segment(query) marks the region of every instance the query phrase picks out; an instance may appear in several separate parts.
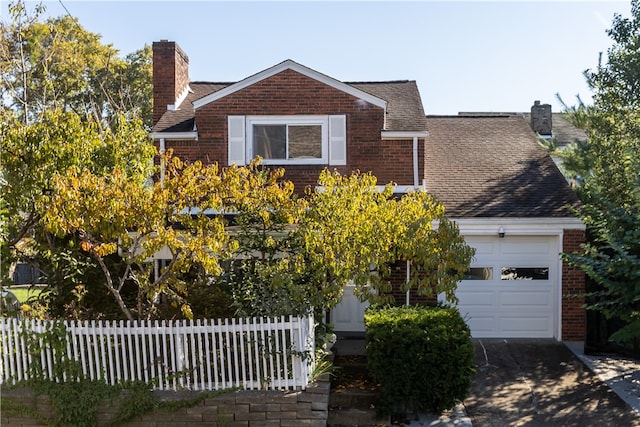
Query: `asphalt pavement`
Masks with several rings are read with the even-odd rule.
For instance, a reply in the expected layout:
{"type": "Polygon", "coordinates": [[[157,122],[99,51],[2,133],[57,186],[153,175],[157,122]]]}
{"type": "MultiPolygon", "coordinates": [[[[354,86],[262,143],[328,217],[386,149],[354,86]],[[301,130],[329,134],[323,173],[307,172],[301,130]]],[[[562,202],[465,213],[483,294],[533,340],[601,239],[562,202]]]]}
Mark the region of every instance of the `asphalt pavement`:
{"type": "MultiPolygon", "coordinates": [[[[618,395],[626,404],[629,411],[635,414],[633,418],[640,417],[640,361],[632,358],[615,355],[584,355],[584,347],[582,342],[565,342],[564,345],[603,383],[618,395]]],[[[409,424],[403,424],[409,427],[472,427],[472,421],[465,411],[465,406],[461,404],[455,408],[440,415],[422,414],[412,419],[409,424]]],[[[351,342],[355,347],[350,349],[356,353],[364,354],[364,340],[355,340],[351,342]]],[[[513,347],[520,345],[518,340],[504,341],[505,345],[513,347]]],[[[540,346],[556,345],[547,340],[540,340],[540,346]]],[[[529,340],[526,345],[533,346],[528,348],[535,348],[535,341],[529,340]]],[[[475,347],[482,346],[481,340],[474,340],[475,347]]],[[[543,364],[549,362],[553,364],[555,361],[539,360],[543,364]]],[[[341,350],[350,351],[343,346],[341,350]]],[[[542,355],[554,353],[541,353],[542,355]]]]}

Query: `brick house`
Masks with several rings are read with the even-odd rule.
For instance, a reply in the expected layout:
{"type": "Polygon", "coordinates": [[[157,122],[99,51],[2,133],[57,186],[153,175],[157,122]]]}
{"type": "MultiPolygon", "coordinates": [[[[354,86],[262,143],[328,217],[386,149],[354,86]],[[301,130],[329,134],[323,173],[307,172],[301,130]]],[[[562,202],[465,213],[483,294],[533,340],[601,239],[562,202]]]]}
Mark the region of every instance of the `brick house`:
{"type": "MultiPolygon", "coordinates": [[[[458,287],[459,306],[475,337],[545,337],[582,342],[585,334],[585,313],[580,298],[569,297],[584,290],[584,276],[563,264],[558,253],[576,249],[584,239],[584,224],[572,214],[568,206],[577,206],[578,200],[547,153],[538,146],[536,135],[523,115],[497,115],[425,116],[416,81],[342,82],[289,60],[233,83],[189,82],[188,57],[175,42],[163,41],[153,43],[154,126],[152,135],[161,151],[170,148],[181,158],[221,164],[246,164],[257,155],[262,156],[265,164],[285,167],[285,178],[294,182],[297,193],[316,183],[319,172],[327,167],[347,174],[354,170],[371,171],[382,185],[393,180],[399,193],[423,187],[444,203],[449,217],[456,220],[467,242],[478,250],[468,276],[458,287]]],[[[344,300],[329,316],[338,332],[362,332],[362,315],[364,308],[346,289],[344,300]]]]}

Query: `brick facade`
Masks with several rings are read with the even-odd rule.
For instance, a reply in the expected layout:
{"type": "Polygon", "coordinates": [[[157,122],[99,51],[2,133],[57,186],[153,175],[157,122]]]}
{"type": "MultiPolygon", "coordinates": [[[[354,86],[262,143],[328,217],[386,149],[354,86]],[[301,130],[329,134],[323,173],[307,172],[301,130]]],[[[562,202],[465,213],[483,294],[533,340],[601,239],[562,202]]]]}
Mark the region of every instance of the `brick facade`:
{"type": "MultiPolygon", "coordinates": [[[[336,169],[345,175],[354,171],[373,172],[381,186],[393,181],[399,185],[414,185],[413,162],[413,140],[382,140],[381,135],[384,125],[384,109],[373,105],[293,70],[285,70],[250,86],[196,109],[195,120],[198,131],[198,141],[166,141],[166,147],[174,150],[174,154],[186,161],[218,162],[221,166],[228,166],[228,116],[233,115],[253,116],[268,115],[282,116],[289,115],[346,115],[347,149],[347,166],[311,165],[285,165],[285,178],[293,182],[298,194],[302,194],[305,188],[316,184],[319,173],[325,168],[336,169]]],[[[419,176],[423,176],[424,158],[419,156],[419,176]]],[[[418,154],[424,151],[424,138],[419,140],[418,154]]]]}
{"type": "MultiPolygon", "coordinates": [[[[566,341],[584,341],[586,336],[586,311],[584,307],[585,277],[583,272],[563,262],[562,267],[562,339],[566,341]]],[[[570,252],[578,251],[581,245],[585,240],[585,230],[564,230],[563,237],[563,252],[570,252]]]]}
{"type": "MultiPolygon", "coordinates": [[[[391,274],[389,279],[392,286],[392,290],[390,293],[397,305],[404,305],[406,302],[406,291],[402,291],[402,286],[406,281],[407,268],[406,261],[398,261],[391,268],[391,274]]],[[[416,289],[412,288],[409,292],[409,300],[411,305],[437,305],[437,295],[430,296],[420,295],[416,289]]]]}

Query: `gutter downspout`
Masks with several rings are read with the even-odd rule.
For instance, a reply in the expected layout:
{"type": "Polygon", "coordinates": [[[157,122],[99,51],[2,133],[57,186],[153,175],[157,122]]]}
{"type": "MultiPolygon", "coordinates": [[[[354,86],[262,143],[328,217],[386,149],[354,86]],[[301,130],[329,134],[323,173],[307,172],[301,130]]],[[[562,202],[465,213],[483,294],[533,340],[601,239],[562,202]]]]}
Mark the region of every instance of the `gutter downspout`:
{"type": "Polygon", "coordinates": [[[414,187],[417,189],[420,185],[419,172],[418,149],[418,137],[414,135],[413,140],[413,167],[414,187]]]}
{"type": "MultiPolygon", "coordinates": [[[[406,262],[406,282],[407,284],[410,280],[410,262],[408,259],[406,262]]],[[[410,291],[409,288],[406,292],[406,301],[405,303],[407,307],[410,305],[410,291]]]]}
{"type": "MultiPolygon", "coordinates": [[[[414,191],[417,190],[420,185],[419,174],[418,149],[418,137],[414,135],[413,140],[413,171],[414,191]]],[[[408,259],[406,262],[406,283],[410,282],[410,262],[408,259]]],[[[410,304],[410,290],[408,289],[406,293],[406,303],[407,308],[410,304]]]]}
{"type": "Polygon", "coordinates": [[[163,185],[165,176],[165,171],[166,167],[164,155],[165,153],[165,140],[164,138],[160,138],[159,145],[159,151],[161,163],[160,166],[160,179],[161,185],[163,185]]]}

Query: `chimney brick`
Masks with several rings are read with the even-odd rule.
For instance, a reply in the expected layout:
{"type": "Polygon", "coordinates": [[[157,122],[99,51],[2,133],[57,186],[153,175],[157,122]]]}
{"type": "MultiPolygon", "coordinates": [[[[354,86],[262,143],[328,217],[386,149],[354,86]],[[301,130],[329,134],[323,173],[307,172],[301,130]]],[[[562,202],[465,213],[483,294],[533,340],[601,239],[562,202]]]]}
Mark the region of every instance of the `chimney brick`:
{"type": "Polygon", "coordinates": [[[181,94],[186,90],[189,84],[188,57],[180,47],[174,41],[162,40],[153,44],[153,121],[154,125],[158,122],[166,110],[168,105],[173,105],[181,94]]]}
{"type": "Polygon", "coordinates": [[[549,136],[552,135],[552,110],[550,104],[540,104],[540,101],[535,101],[533,106],[531,108],[531,127],[533,131],[541,135],[549,136]]]}

